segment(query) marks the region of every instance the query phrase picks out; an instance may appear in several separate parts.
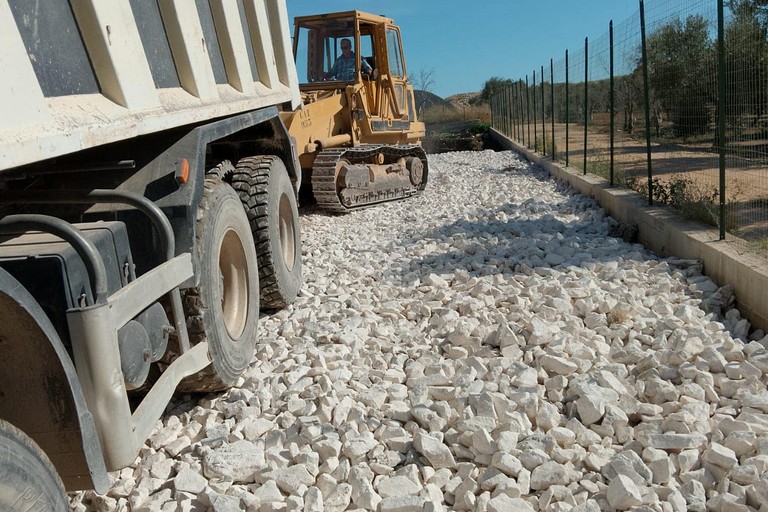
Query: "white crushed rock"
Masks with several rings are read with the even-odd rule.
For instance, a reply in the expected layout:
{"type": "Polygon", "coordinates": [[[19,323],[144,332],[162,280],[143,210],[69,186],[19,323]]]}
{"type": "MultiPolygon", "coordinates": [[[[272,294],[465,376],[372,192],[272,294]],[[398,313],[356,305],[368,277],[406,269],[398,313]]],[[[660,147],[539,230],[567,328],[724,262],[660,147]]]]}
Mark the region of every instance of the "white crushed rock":
{"type": "Polygon", "coordinates": [[[430,185],[421,197],[336,217],[310,211],[300,216],[304,242],[304,286],[294,306],[260,320],[260,342],[252,365],[235,388],[224,394],[180,398],[158,425],[134,465],[113,474],[114,486],[105,497],[82,491],[71,496],[74,511],[344,511],[413,512],[454,510],[471,512],[642,510],[663,512],[768,510],[768,338],[739,316],[730,287],[720,287],[703,275],[700,262],[658,258],[644,249],[608,235],[612,222],[592,200],[577,194],[512,153],[484,151],[430,155],[430,185]]]}

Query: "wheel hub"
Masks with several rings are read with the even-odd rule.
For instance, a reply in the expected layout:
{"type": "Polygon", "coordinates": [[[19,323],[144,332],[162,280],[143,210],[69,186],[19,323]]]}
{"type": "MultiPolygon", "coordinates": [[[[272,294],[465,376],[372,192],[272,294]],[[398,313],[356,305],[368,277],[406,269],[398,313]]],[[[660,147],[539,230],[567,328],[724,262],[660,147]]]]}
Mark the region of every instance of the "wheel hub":
{"type": "Polygon", "coordinates": [[[279,232],[281,253],[285,264],[288,269],[293,268],[296,258],[296,254],[295,247],[296,247],[294,218],[290,200],[285,194],[280,195],[279,214],[279,232]]]}
{"type": "Polygon", "coordinates": [[[247,262],[244,248],[241,239],[235,231],[230,229],[225,234],[222,240],[219,258],[219,267],[221,284],[220,295],[224,323],[228,333],[232,339],[238,339],[244,331],[248,312],[248,283],[247,262]]]}
{"type": "Polygon", "coordinates": [[[414,186],[418,186],[422,183],[423,179],[423,171],[424,167],[422,162],[420,158],[416,157],[408,157],[406,160],[406,168],[408,169],[410,181],[414,186]]]}

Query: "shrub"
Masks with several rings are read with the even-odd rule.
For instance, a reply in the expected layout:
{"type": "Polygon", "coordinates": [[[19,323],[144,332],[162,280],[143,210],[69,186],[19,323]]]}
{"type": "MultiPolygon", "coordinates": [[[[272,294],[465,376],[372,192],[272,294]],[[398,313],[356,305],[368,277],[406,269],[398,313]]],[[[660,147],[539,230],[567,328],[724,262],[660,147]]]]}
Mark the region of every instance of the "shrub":
{"type": "Polygon", "coordinates": [[[423,110],[419,116],[419,120],[427,124],[434,124],[450,122],[463,121],[476,119],[484,123],[490,123],[490,108],[486,105],[481,106],[470,106],[459,108],[449,108],[441,106],[436,106],[423,110]]]}

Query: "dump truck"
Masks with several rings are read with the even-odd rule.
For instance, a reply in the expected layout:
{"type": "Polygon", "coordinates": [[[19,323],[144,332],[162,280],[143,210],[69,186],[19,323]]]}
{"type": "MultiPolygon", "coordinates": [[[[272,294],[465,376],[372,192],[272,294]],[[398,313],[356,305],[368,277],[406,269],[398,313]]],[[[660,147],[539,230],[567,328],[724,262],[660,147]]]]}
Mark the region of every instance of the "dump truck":
{"type": "Polygon", "coordinates": [[[0,510],[67,510],[66,490],[93,489],[103,494],[110,486],[108,472],[131,465],[176,391],[211,391],[233,386],[254,356],[259,312],[286,306],[297,294],[301,280],[301,238],[296,200],[303,176],[297,148],[279,113],[302,107],[285,0],[161,0],[157,1],[99,0],[0,0],[0,231],[0,510]]]}
{"type": "Polygon", "coordinates": [[[304,108],[280,114],[296,142],[302,174],[301,202],[335,212],[347,212],[384,202],[404,199],[422,194],[428,179],[428,164],[426,155],[419,143],[425,132],[425,125],[417,120],[413,86],[409,83],[400,29],[391,18],[356,11],[296,17],[294,23],[294,52],[304,108]]]}

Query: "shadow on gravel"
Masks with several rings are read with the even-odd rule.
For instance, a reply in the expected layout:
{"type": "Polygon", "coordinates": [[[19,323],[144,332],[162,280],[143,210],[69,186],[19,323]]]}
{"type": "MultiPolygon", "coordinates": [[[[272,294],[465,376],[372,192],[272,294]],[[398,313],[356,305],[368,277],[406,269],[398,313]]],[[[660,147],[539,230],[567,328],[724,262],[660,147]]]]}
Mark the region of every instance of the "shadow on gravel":
{"type": "Polygon", "coordinates": [[[617,250],[621,249],[621,258],[631,257],[643,260],[654,257],[640,246],[632,246],[608,234],[606,230],[611,220],[600,221],[601,215],[592,210],[576,209],[577,203],[583,204],[583,199],[565,201],[555,207],[555,211],[581,217],[566,223],[549,213],[551,205],[538,200],[530,200],[520,205],[509,202],[495,210],[483,212],[476,220],[460,219],[425,234],[417,240],[410,240],[408,244],[417,244],[423,241],[450,242],[454,250],[447,252],[429,254],[412,262],[410,266],[422,277],[435,273],[453,273],[457,271],[465,271],[476,277],[499,274],[520,274],[526,271],[525,267],[544,267],[561,268],[588,263],[600,263],[618,260],[617,250]],[[518,215],[522,208],[542,216],[534,219],[506,218],[518,215]]]}
{"type": "MultiPolygon", "coordinates": [[[[417,277],[423,282],[431,273],[443,276],[466,272],[472,277],[501,275],[508,280],[535,274],[544,276],[551,272],[568,272],[569,268],[578,267],[587,268],[612,262],[662,260],[670,263],[667,273],[686,280],[701,276],[701,265],[694,260],[677,260],[658,257],[641,245],[627,242],[612,234],[625,228],[577,194],[555,205],[536,199],[530,199],[521,204],[506,203],[493,210],[482,211],[475,219],[460,219],[428,232],[417,238],[402,241],[404,247],[434,242],[451,245],[452,250],[430,253],[410,261],[409,265],[391,268],[386,274],[405,283],[417,277]],[[552,212],[571,216],[571,220],[564,221],[555,217],[552,212]],[[523,212],[534,218],[520,218],[523,212]]],[[[702,302],[701,307],[709,313],[714,313],[733,337],[738,336],[723,316],[733,297],[716,295],[702,302]]],[[[687,295],[694,297],[696,293],[688,290],[687,295]]],[[[617,272],[621,272],[622,265],[618,265],[617,272]]]]}

